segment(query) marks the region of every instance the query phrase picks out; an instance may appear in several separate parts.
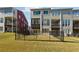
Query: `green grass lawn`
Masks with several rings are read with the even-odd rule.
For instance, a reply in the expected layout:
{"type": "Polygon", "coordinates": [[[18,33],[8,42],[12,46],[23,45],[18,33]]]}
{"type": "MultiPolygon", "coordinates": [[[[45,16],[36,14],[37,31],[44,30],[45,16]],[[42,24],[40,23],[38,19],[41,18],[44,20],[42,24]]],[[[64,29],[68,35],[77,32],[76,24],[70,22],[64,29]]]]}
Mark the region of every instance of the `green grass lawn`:
{"type": "MultiPolygon", "coordinates": [[[[69,51],[69,52],[74,51],[79,51],[79,38],[77,37],[65,37],[65,42],[60,42],[60,40],[54,37],[50,37],[52,38],[49,40],[45,40],[48,38],[46,37],[41,38],[43,37],[39,36],[37,37],[40,37],[36,40],[31,41],[33,40],[29,40],[30,38],[26,36],[25,38],[26,38],[25,42],[24,40],[15,40],[15,34],[13,33],[0,33],[0,51],[3,52],[1,51],[6,52],[24,52],[25,51],[30,52],[28,51],[33,52],[43,52],[41,51],[45,52],[49,52],[53,51],[56,52],[54,51],[58,52],[62,52],[60,51],[64,52],[69,51]],[[39,40],[39,38],[45,39],[43,40],[39,40]]],[[[31,36],[34,40],[35,36],[34,38],[31,36]]]]}

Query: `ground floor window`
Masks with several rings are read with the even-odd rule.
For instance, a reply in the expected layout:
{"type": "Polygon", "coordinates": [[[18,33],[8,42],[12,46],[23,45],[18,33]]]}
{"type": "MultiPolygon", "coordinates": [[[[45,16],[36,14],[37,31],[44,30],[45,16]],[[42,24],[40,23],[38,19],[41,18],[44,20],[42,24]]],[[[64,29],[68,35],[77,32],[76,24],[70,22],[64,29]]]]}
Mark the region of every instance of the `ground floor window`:
{"type": "Polygon", "coordinates": [[[45,33],[50,32],[48,31],[50,30],[46,28],[42,30],[44,34],[45,33]]]}
{"type": "Polygon", "coordinates": [[[12,27],[6,27],[5,30],[7,32],[12,32],[12,27]]]}
{"type": "Polygon", "coordinates": [[[0,27],[0,32],[3,31],[3,27],[0,27]]]}
{"type": "Polygon", "coordinates": [[[13,31],[15,32],[16,31],[16,27],[13,27],[13,31]]]}
{"type": "Polygon", "coordinates": [[[40,29],[36,29],[38,30],[33,30],[33,33],[38,34],[40,33],[40,29]]]}
{"type": "Polygon", "coordinates": [[[69,29],[64,29],[64,35],[66,36],[71,35],[71,30],[69,29]]]}

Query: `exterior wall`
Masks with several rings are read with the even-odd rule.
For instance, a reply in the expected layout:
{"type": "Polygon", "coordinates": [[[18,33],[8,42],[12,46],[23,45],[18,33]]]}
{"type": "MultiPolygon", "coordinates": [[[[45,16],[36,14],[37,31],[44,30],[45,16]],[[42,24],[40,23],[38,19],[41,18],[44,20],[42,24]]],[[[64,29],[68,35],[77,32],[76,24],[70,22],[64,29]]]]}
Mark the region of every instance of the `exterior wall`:
{"type": "Polygon", "coordinates": [[[1,31],[0,32],[4,32],[5,30],[4,31],[5,27],[4,29],[5,25],[4,27],[5,23],[4,25],[5,20],[3,14],[1,12],[0,17],[0,19],[3,18],[3,23],[0,23],[0,27],[3,27],[3,30],[1,31]]]}

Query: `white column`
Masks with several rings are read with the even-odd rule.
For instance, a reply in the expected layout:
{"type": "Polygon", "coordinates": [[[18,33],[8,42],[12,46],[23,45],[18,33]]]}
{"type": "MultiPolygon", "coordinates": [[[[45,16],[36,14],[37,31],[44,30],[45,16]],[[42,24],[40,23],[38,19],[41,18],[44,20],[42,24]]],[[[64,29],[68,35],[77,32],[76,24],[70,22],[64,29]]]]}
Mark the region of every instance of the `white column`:
{"type": "Polygon", "coordinates": [[[3,32],[5,32],[5,18],[3,16],[3,24],[4,22],[3,28],[3,32]]]}
{"type": "Polygon", "coordinates": [[[3,19],[3,32],[5,32],[5,20],[4,13],[2,13],[3,17],[2,15],[3,19]]]}
{"type": "Polygon", "coordinates": [[[49,31],[51,31],[51,22],[52,12],[50,10],[50,26],[49,31]]]}
{"type": "Polygon", "coordinates": [[[69,27],[68,22],[69,19],[66,18],[67,22],[67,30],[66,37],[68,33],[69,35],[68,30],[68,25],[69,27]]]}
{"type": "Polygon", "coordinates": [[[60,15],[60,34],[61,36],[61,32],[63,31],[62,21],[63,23],[63,14],[61,10],[60,15]]]}
{"type": "Polygon", "coordinates": [[[70,24],[70,31],[71,31],[70,33],[72,36],[73,32],[73,19],[71,19],[70,24]]]}
{"type": "Polygon", "coordinates": [[[16,34],[18,31],[18,27],[17,29],[18,25],[17,22],[18,24],[17,19],[18,21],[17,16],[17,9],[13,9],[15,10],[15,14],[14,14],[16,21],[16,34]]]}
{"type": "Polygon", "coordinates": [[[12,11],[12,33],[13,31],[13,15],[14,17],[13,12],[13,8],[12,11]]]}
{"type": "Polygon", "coordinates": [[[60,14],[60,37],[61,41],[64,41],[64,36],[63,27],[63,23],[62,25],[63,21],[63,11],[61,9],[60,14]]]}
{"type": "Polygon", "coordinates": [[[50,26],[49,31],[51,31],[51,18],[50,20],[50,24],[49,28],[50,26]]]}
{"type": "Polygon", "coordinates": [[[40,14],[40,35],[42,32],[42,28],[43,24],[42,26],[43,16],[43,11],[41,11],[40,14]]]}

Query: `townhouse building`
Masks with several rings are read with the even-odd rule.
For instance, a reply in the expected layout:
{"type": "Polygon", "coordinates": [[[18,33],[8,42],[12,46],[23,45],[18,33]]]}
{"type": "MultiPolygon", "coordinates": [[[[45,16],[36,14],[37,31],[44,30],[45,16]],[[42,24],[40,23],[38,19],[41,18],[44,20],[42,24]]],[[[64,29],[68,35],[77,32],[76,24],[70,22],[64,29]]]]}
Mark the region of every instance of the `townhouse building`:
{"type": "Polygon", "coordinates": [[[74,35],[75,36],[79,36],[79,10],[77,9],[78,10],[71,8],[34,8],[36,9],[31,9],[31,26],[33,30],[33,33],[38,33],[39,34],[52,32],[51,33],[56,36],[60,35],[60,31],[63,30],[64,34],[64,36],[74,35]]]}
{"type": "Polygon", "coordinates": [[[19,10],[14,7],[1,7],[0,10],[0,32],[12,32],[21,31],[22,29],[21,30],[21,25],[25,26],[22,28],[27,28],[24,30],[28,30],[28,23],[26,18],[23,12],[19,10]],[[20,24],[20,22],[21,22],[21,23],[20,24]],[[20,25],[20,26],[19,27],[19,25],[20,25]]]}

